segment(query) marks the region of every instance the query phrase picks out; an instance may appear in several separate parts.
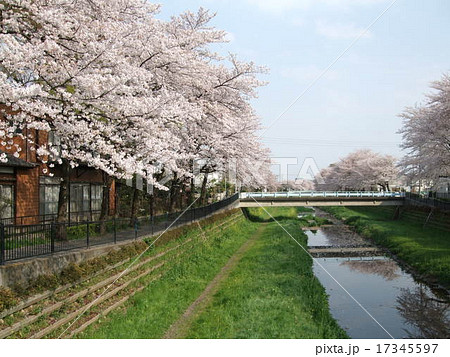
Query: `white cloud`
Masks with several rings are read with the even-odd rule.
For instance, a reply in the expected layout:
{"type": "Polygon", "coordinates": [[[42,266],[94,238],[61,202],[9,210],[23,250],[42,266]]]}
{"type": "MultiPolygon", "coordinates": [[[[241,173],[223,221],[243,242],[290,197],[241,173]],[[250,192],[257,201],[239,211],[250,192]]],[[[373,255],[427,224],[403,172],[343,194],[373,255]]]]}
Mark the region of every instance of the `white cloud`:
{"type": "Polygon", "coordinates": [[[336,23],[332,24],[328,22],[324,21],[316,21],[316,29],[318,33],[326,37],[331,38],[356,38],[364,32],[363,37],[369,38],[373,35],[368,31],[364,33],[365,29],[358,27],[353,24],[348,24],[336,23]]]}
{"type": "MultiPolygon", "coordinates": [[[[291,67],[285,68],[281,70],[281,75],[286,78],[293,79],[300,83],[305,84],[305,82],[311,82],[319,77],[323,72],[325,70],[315,65],[310,65],[308,66],[301,66],[291,67]]],[[[329,80],[336,80],[340,78],[340,74],[336,71],[330,69],[323,77],[322,79],[329,80]]]]}

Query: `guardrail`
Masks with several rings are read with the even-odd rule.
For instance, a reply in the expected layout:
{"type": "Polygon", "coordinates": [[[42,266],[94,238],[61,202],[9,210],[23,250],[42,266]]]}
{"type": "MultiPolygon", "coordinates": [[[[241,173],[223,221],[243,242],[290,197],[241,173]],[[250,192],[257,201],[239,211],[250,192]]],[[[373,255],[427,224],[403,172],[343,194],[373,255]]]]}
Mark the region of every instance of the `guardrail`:
{"type": "Polygon", "coordinates": [[[346,192],[342,191],[335,192],[327,191],[292,191],[290,192],[246,192],[240,193],[240,199],[257,198],[302,198],[323,197],[328,198],[343,197],[366,198],[404,198],[406,193],[400,192],[380,192],[376,191],[372,192],[354,191],[350,191],[346,192]]]}
{"type": "Polygon", "coordinates": [[[39,224],[25,225],[0,224],[0,266],[9,261],[46,255],[57,252],[90,247],[98,245],[116,243],[120,241],[130,240],[153,235],[166,229],[170,226],[175,227],[187,224],[206,217],[218,211],[231,205],[240,199],[238,193],[221,201],[202,207],[189,209],[182,215],[178,212],[150,217],[144,217],[133,220],[126,218],[119,218],[101,221],[68,222],[64,223],[50,222],[43,222],[39,224]]]}

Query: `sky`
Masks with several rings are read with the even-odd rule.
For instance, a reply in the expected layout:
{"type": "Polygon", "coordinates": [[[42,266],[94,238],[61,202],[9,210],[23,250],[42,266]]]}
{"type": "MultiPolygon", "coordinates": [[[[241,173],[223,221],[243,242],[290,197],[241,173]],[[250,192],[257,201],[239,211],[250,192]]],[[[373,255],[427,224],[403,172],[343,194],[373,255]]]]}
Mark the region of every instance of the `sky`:
{"type": "MultiPolygon", "coordinates": [[[[271,149],[273,158],[295,158],[301,165],[306,158],[312,158],[321,169],[359,148],[367,148],[399,158],[403,155],[399,146],[402,137],[397,133],[403,124],[398,115],[407,107],[416,105],[424,101],[431,82],[440,79],[444,73],[450,73],[450,0],[295,0],[164,0],[159,18],[167,18],[187,10],[195,11],[202,6],[217,14],[211,25],[228,32],[229,43],[220,46],[219,51],[236,53],[240,59],[268,67],[269,73],[260,77],[267,85],[259,89],[259,97],[251,102],[265,129],[261,132],[263,142],[271,149]]],[[[300,166],[289,166],[290,179],[298,177],[300,166]]]]}

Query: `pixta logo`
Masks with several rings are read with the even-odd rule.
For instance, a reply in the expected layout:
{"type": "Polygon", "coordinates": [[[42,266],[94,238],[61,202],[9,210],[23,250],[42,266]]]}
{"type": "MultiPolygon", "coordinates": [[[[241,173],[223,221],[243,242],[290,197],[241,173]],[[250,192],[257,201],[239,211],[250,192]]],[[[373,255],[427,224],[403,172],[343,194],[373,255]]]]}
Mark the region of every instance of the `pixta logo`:
{"type": "MultiPolygon", "coordinates": [[[[319,184],[325,184],[324,180],[320,173],[320,171],[316,162],[313,157],[308,157],[304,159],[300,169],[295,176],[294,181],[306,180],[315,181],[319,184]]],[[[291,173],[289,170],[289,166],[299,166],[299,162],[298,158],[292,157],[284,157],[280,158],[271,158],[271,165],[279,167],[277,176],[279,183],[288,183],[291,173]]]]}

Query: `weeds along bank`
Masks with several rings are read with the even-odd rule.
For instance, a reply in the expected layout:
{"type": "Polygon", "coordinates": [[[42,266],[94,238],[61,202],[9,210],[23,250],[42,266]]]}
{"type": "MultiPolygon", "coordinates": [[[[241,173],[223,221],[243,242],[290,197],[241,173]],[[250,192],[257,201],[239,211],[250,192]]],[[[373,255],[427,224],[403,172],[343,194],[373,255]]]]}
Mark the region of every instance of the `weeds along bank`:
{"type": "MultiPolygon", "coordinates": [[[[123,306],[77,336],[81,338],[158,338],[172,336],[169,331],[179,338],[341,338],[347,335],[330,316],[325,291],[313,274],[311,258],[275,223],[267,223],[268,217],[259,210],[250,210],[245,213],[255,221],[243,219],[219,231],[206,234],[203,240],[190,247],[188,256],[178,260],[169,262],[165,274],[138,293],[123,306]],[[218,283],[215,289],[210,289],[212,280],[218,283]]],[[[271,213],[277,216],[288,231],[302,244],[306,245],[306,236],[301,232],[297,209],[272,209],[271,213]]]]}
{"type": "Polygon", "coordinates": [[[155,244],[149,247],[156,237],[122,246],[106,255],[77,264],[72,264],[59,273],[40,276],[29,283],[26,287],[17,285],[10,288],[0,288],[0,338],[11,337],[30,337],[34,336],[52,325],[57,327],[42,336],[53,336],[72,322],[68,316],[77,314],[88,304],[94,301],[96,297],[102,294],[106,287],[110,286],[111,298],[104,301],[98,299],[93,307],[93,317],[99,316],[100,312],[110,308],[115,303],[119,303],[123,297],[130,296],[164,272],[165,266],[168,262],[175,262],[188,254],[190,246],[204,239],[205,235],[213,231],[217,231],[244,219],[241,211],[236,209],[215,215],[200,222],[178,228],[167,232],[157,240],[155,244]],[[140,259],[130,266],[139,254],[143,254],[140,259]],[[121,275],[125,269],[127,274],[121,275]]]}
{"type": "Polygon", "coordinates": [[[394,220],[394,209],[379,207],[357,207],[353,208],[339,207],[321,208],[332,214],[354,228],[360,234],[371,239],[376,243],[385,247],[419,274],[422,279],[432,284],[439,284],[449,291],[450,287],[450,232],[433,226],[423,226],[429,213],[416,210],[414,215],[408,214],[401,214],[399,220],[394,220]]]}

